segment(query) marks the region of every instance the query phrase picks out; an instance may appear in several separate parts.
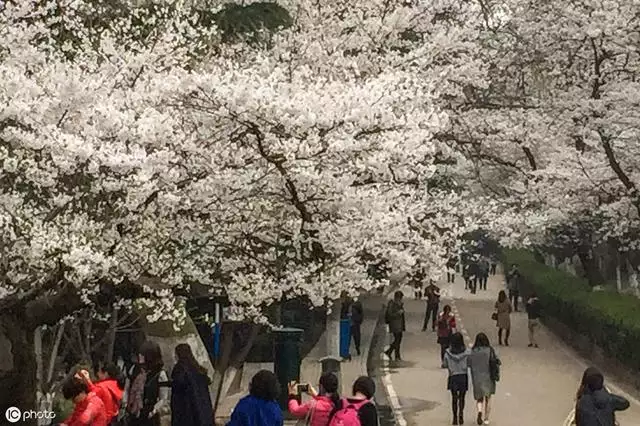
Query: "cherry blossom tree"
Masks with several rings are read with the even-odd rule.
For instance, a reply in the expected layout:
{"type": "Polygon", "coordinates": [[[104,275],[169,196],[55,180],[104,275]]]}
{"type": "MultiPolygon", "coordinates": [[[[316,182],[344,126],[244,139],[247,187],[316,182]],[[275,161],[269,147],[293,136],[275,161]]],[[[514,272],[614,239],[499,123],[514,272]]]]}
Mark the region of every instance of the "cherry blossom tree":
{"type": "Polygon", "coordinates": [[[485,78],[482,64],[473,57],[481,10],[473,3],[437,2],[426,5],[372,0],[355,5],[340,1],[281,3],[292,15],[291,27],[273,33],[260,31],[249,39],[218,32],[216,25],[202,25],[203,14],[177,2],[160,3],[125,14],[110,14],[90,2],[2,3],[0,19],[0,116],[2,260],[2,284],[0,288],[0,326],[11,341],[15,364],[26,369],[8,376],[9,402],[32,407],[34,380],[33,331],[37,325],[54,323],[107,294],[116,296],[112,303],[137,303],[150,311],[149,320],[181,320],[180,298],[195,282],[229,298],[233,316],[260,319],[266,307],[284,298],[306,295],[316,306],[374,285],[360,261],[364,253],[388,260],[394,269],[409,268],[418,258],[432,276],[440,274],[458,236],[477,225],[485,198],[475,198],[459,181],[468,174],[467,165],[448,144],[433,137],[449,124],[443,105],[460,101],[466,82],[485,78]]]}

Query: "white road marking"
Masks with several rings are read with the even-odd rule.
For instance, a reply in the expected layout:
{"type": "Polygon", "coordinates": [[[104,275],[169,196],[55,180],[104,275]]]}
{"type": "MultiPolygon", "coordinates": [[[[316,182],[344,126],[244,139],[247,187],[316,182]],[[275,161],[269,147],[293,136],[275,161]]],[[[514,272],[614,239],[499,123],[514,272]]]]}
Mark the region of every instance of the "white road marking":
{"type": "Polygon", "coordinates": [[[397,426],[407,426],[407,423],[402,413],[401,408],[402,408],[392,383],[390,371],[388,366],[388,362],[384,354],[381,354],[381,359],[383,367],[383,373],[382,380],[385,386],[387,394],[389,398],[393,411],[397,426]]]}

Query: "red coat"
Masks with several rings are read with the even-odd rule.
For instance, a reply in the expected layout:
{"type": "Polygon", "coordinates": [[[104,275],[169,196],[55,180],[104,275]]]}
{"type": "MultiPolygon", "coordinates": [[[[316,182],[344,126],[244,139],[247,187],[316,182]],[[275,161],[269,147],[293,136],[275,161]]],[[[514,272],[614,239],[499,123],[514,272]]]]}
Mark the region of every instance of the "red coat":
{"type": "Polygon", "coordinates": [[[107,379],[90,385],[89,390],[97,395],[103,402],[107,419],[111,419],[118,415],[123,395],[123,390],[119,389],[116,379],[107,379]]]}
{"type": "Polygon", "coordinates": [[[456,327],[455,315],[453,313],[449,313],[448,323],[448,327],[444,328],[440,327],[441,322],[444,318],[444,311],[438,315],[438,326],[437,333],[438,337],[449,337],[452,332],[456,327]]]}
{"type": "Polygon", "coordinates": [[[107,419],[104,405],[102,401],[94,392],[90,392],[85,399],[76,404],[71,416],[62,423],[68,426],[106,426],[111,420],[111,418],[107,419]]]}

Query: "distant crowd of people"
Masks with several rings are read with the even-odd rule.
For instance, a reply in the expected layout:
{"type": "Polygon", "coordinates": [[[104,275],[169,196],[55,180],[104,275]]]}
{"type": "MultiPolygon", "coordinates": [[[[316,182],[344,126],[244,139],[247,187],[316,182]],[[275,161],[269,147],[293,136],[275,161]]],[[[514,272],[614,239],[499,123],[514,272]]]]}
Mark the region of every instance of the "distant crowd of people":
{"type": "MultiPolygon", "coordinates": [[[[489,338],[484,332],[477,333],[473,345],[468,349],[462,334],[457,330],[456,317],[450,305],[445,305],[440,312],[440,289],[432,279],[426,287],[415,281],[427,279],[425,274],[419,270],[411,278],[417,300],[426,297],[426,309],[422,331],[426,331],[430,327],[436,334],[437,342],[440,346],[440,366],[448,370],[447,389],[451,392],[452,425],[464,425],[465,398],[469,388],[469,373],[473,390],[473,397],[476,403],[476,421],[478,425],[490,425],[491,399],[496,391],[496,385],[500,378],[501,361],[495,349],[491,346],[489,338]]],[[[589,368],[585,372],[576,397],[576,405],[569,425],[580,426],[616,426],[614,412],[628,408],[629,404],[624,398],[609,393],[603,384],[604,380],[602,374],[594,368],[589,368]]],[[[519,298],[524,284],[518,266],[514,264],[505,275],[507,291],[500,290],[491,317],[497,328],[498,345],[510,346],[511,314],[519,311],[519,298]]],[[[401,343],[406,327],[403,291],[396,291],[386,307],[385,320],[394,339],[385,353],[389,359],[394,355],[397,361],[401,360],[401,343]]],[[[536,293],[531,291],[525,302],[528,325],[528,347],[539,348],[536,336],[541,324],[543,306],[536,293]]],[[[490,262],[485,258],[477,262],[478,272],[469,264],[464,275],[466,288],[476,293],[476,278],[481,289],[486,289],[485,277],[490,273],[495,274],[495,261],[490,262]]],[[[455,282],[455,264],[450,263],[447,279],[449,283],[455,282]]]]}

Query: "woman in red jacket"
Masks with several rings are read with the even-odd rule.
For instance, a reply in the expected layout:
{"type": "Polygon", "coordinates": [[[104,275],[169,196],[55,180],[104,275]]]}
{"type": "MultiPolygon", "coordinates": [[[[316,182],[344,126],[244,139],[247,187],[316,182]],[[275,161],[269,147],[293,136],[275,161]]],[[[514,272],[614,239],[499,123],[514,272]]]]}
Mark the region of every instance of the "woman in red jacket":
{"type": "Polygon", "coordinates": [[[79,376],[87,385],[90,392],[94,392],[102,401],[105,407],[106,414],[109,424],[113,423],[117,420],[123,395],[123,387],[118,382],[119,371],[117,366],[113,364],[102,365],[96,368],[96,375],[99,381],[94,384],[91,380],[88,371],[82,369],[79,376]]]}
{"type": "Polygon", "coordinates": [[[65,382],[62,388],[62,392],[65,399],[72,400],[75,405],[74,410],[69,418],[68,417],[60,426],[107,426],[108,423],[103,402],[95,393],[89,391],[87,384],[75,377],[65,382]]]}
{"type": "Polygon", "coordinates": [[[444,356],[447,348],[449,347],[451,335],[456,332],[456,325],[455,316],[452,312],[451,306],[446,305],[438,317],[437,328],[437,341],[441,348],[441,363],[442,368],[446,368],[444,361],[444,356]]]}

